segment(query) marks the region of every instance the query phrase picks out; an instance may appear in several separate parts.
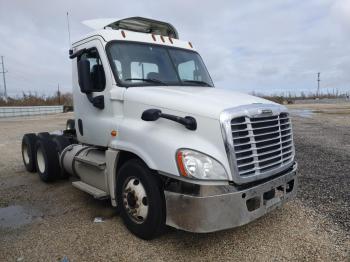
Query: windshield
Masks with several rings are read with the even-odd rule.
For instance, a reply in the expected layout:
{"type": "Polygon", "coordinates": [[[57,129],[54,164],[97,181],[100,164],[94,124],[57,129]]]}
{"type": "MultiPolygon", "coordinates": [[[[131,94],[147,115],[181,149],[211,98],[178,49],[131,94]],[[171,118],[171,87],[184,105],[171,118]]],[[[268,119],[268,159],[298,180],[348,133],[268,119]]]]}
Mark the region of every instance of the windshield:
{"type": "Polygon", "coordinates": [[[118,82],[123,86],[167,85],[213,86],[210,76],[199,54],[193,51],[157,45],[125,42],[112,42],[107,48],[108,55],[111,63],[114,74],[118,82]]]}

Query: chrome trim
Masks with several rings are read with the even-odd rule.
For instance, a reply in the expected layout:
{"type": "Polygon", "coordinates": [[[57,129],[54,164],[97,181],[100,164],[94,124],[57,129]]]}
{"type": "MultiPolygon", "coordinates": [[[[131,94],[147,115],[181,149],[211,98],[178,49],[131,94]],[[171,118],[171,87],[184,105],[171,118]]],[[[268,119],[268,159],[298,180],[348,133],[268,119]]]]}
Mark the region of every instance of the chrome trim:
{"type": "Polygon", "coordinates": [[[297,165],[296,162],[292,169],[286,172],[282,175],[259,184],[241,190],[234,186],[208,186],[200,191],[200,195],[187,194],[164,190],[166,205],[166,224],[173,227],[187,231],[201,233],[212,232],[240,226],[248,223],[275,209],[296,196],[298,184],[297,179],[297,165]],[[247,201],[251,199],[260,199],[259,206],[254,210],[248,211],[247,201]],[[264,197],[264,193],[282,188],[281,196],[275,190],[276,194],[271,199],[267,200],[264,197]],[[286,191],[287,185],[290,181],[294,181],[293,189],[289,192],[286,191]]]}
{"type": "MultiPolygon", "coordinates": [[[[295,150],[293,140],[293,136],[291,119],[289,122],[290,126],[291,140],[282,141],[285,142],[291,141],[292,149],[292,156],[289,162],[285,165],[275,169],[266,172],[262,174],[253,174],[244,176],[240,176],[238,170],[233,141],[231,126],[231,119],[238,117],[247,117],[252,118],[272,116],[278,115],[281,113],[288,113],[288,109],[283,106],[275,104],[251,104],[228,109],[223,111],[220,116],[220,120],[221,130],[223,138],[230,169],[229,179],[233,181],[238,184],[241,184],[259,180],[272,176],[290,167],[293,163],[295,154],[295,150]],[[261,114],[261,112],[267,112],[268,110],[269,114],[261,114]]],[[[249,136],[252,136],[252,130],[251,123],[249,123],[248,128],[243,131],[249,131],[249,136]]],[[[273,139],[281,139],[280,136],[273,139]]],[[[278,126],[280,132],[280,122],[278,126]]],[[[277,145],[282,143],[280,141],[277,145]]],[[[275,120],[279,122],[279,119],[275,120]]]]}

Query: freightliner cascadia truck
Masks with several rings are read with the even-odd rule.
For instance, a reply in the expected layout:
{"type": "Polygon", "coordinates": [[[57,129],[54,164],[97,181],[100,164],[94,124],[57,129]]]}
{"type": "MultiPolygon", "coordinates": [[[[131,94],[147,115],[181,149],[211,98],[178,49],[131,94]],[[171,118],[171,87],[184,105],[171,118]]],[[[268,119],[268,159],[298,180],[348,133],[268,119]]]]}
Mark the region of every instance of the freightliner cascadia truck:
{"type": "Polygon", "coordinates": [[[126,226],[133,234],[144,239],[151,239],[159,235],[167,225],[182,230],[201,233],[217,231],[244,225],[264,215],[295,196],[297,188],[297,170],[291,120],[286,107],[264,99],[226,89],[216,88],[201,57],[191,42],[179,40],[178,31],[169,23],[138,17],[116,20],[90,20],[85,23],[98,29],[73,43],[69,52],[72,63],[74,118],[67,120],[66,129],[60,132],[27,133],[23,136],[22,153],[24,164],[28,171],[38,173],[43,182],[52,182],[58,179],[69,178],[73,186],[90,194],[97,199],[110,199],[112,206],[116,207],[126,226]]]}

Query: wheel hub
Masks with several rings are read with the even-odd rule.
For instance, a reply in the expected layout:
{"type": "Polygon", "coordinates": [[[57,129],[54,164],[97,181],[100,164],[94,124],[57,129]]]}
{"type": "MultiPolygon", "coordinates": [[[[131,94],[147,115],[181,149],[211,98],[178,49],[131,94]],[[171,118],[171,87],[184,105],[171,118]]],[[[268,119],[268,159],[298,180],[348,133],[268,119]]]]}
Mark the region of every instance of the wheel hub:
{"type": "Polygon", "coordinates": [[[137,201],[136,199],[137,199],[134,193],[130,192],[128,193],[127,194],[127,201],[128,205],[132,208],[136,208],[135,207],[137,201]]]}
{"type": "Polygon", "coordinates": [[[45,165],[45,161],[44,154],[41,148],[39,147],[37,151],[37,155],[36,155],[39,171],[42,173],[44,173],[46,168],[45,165]]]}
{"type": "Polygon", "coordinates": [[[136,178],[130,178],[126,184],[123,188],[123,201],[124,207],[127,213],[131,219],[137,223],[143,223],[147,217],[148,213],[148,202],[146,192],[141,182],[136,178]]]}

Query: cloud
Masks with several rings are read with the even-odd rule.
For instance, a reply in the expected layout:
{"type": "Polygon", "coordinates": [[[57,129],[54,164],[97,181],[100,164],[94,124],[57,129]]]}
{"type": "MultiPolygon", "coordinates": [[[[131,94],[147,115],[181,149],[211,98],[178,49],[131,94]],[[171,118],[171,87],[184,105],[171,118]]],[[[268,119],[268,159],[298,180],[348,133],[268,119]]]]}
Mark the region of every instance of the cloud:
{"type": "Polygon", "coordinates": [[[264,1],[239,1],[235,0],[219,1],[131,1],[127,2],[114,0],[102,1],[87,0],[83,1],[42,1],[0,0],[0,55],[4,55],[7,71],[7,84],[9,93],[13,95],[26,91],[30,91],[48,95],[53,93],[59,83],[64,92],[71,90],[71,64],[68,58],[68,41],[66,19],[66,12],[70,11],[72,39],[77,39],[90,30],[81,24],[81,20],[106,17],[116,17],[143,16],[168,21],[178,29],[181,39],[190,40],[201,54],[217,86],[246,92],[255,91],[261,93],[315,91],[317,85],[316,78],[317,72],[321,72],[321,87],[349,91],[350,87],[350,45],[350,1],[340,0],[280,1],[276,0],[264,1]]]}

